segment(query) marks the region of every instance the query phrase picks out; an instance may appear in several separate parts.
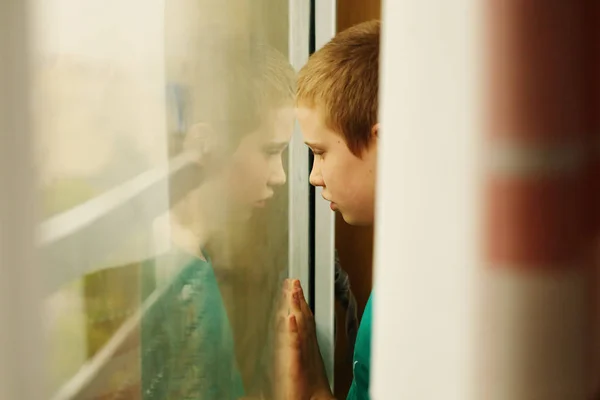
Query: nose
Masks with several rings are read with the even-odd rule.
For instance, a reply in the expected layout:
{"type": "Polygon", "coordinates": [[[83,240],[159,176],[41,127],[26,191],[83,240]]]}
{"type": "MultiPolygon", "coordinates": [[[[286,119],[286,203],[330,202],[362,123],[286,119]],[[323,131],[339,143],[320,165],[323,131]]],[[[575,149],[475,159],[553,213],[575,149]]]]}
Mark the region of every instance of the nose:
{"type": "Polygon", "coordinates": [[[273,162],[270,169],[269,181],[268,182],[269,186],[283,186],[286,182],[286,176],[285,171],[283,167],[283,162],[281,157],[277,157],[273,162]]]}
{"type": "Polygon", "coordinates": [[[321,171],[320,165],[320,161],[316,158],[315,158],[312,169],[310,175],[309,182],[314,186],[320,187],[324,187],[325,186],[321,171]]]}

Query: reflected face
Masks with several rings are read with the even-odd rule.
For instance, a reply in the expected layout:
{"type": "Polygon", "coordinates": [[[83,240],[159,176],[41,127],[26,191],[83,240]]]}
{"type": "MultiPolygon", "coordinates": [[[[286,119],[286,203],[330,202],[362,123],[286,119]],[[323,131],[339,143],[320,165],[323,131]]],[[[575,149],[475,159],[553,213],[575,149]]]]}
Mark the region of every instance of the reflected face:
{"type": "Polygon", "coordinates": [[[354,155],[347,146],[343,137],[326,126],[325,121],[320,112],[314,108],[298,107],[296,113],[304,140],[314,154],[314,162],[310,177],[310,183],[315,186],[322,187],[322,197],[331,202],[332,210],[340,212],[346,222],[352,225],[371,225],[374,221],[374,206],[377,150],[376,135],[368,148],[363,150],[361,157],[354,155]]]}
{"type": "Polygon", "coordinates": [[[231,162],[224,172],[223,180],[227,186],[225,190],[231,206],[248,217],[254,208],[263,208],[272,197],[276,188],[285,184],[286,176],[283,165],[282,156],[289,143],[293,131],[294,117],[294,112],[291,107],[279,109],[271,113],[261,128],[244,136],[232,157],[231,162]]]}

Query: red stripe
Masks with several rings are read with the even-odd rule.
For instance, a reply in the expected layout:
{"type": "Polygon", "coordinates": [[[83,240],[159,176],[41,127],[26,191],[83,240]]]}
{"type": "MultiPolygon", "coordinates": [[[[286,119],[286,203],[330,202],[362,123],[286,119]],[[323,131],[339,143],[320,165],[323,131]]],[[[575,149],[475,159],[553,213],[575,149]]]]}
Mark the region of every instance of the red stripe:
{"type": "Polygon", "coordinates": [[[585,217],[583,207],[583,181],[580,176],[554,178],[550,177],[530,179],[513,179],[498,177],[490,177],[486,190],[486,251],[487,261],[489,265],[522,268],[544,269],[580,267],[583,260],[579,258],[583,249],[583,230],[585,217]]]}

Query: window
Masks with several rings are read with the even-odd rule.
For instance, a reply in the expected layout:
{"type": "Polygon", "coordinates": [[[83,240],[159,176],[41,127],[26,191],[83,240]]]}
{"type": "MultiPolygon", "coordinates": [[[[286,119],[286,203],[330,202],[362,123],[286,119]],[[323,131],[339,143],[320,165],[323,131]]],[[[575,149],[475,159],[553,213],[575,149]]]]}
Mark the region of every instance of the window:
{"type": "Polygon", "coordinates": [[[295,91],[295,69],[308,52],[308,3],[289,6],[287,0],[230,0],[120,1],[34,0],[27,16],[30,22],[32,75],[31,80],[32,125],[40,215],[38,230],[39,265],[44,283],[43,320],[45,397],[56,399],[235,399],[245,396],[268,396],[272,381],[272,321],[281,281],[291,271],[308,275],[308,155],[294,134],[293,98],[295,91]]]}

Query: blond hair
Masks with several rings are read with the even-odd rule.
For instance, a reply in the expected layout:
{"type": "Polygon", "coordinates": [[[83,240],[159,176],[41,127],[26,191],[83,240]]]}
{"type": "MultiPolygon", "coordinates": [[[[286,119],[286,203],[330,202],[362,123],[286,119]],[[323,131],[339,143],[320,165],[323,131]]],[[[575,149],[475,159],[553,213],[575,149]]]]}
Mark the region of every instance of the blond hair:
{"type": "Polygon", "coordinates": [[[308,62],[300,71],[298,81],[297,104],[310,107],[318,108],[324,115],[327,126],[343,136],[349,149],[357,156],[369,145],[373,126],[378,122],[378,99],[380,23],[377,19],[356,25],[338,34],[329,42],[311,56],[308,62]]]}

